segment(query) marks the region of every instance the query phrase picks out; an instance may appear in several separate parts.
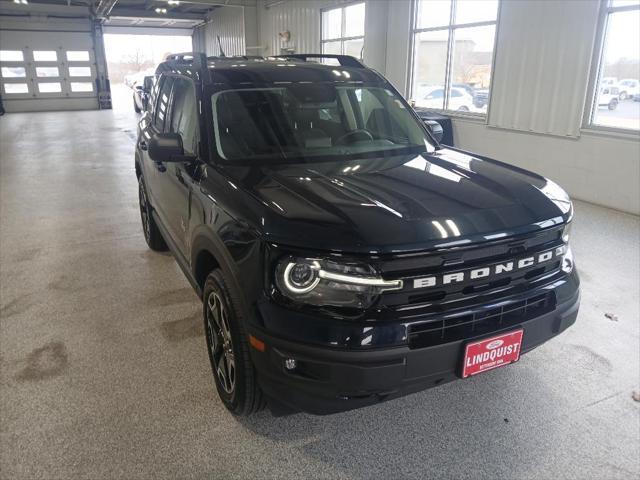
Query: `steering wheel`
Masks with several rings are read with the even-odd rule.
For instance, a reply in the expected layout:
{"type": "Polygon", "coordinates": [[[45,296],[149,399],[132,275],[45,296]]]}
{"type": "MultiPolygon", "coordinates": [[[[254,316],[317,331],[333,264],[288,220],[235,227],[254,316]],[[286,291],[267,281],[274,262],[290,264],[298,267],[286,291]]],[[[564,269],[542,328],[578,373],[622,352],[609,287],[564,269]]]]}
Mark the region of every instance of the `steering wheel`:
{"type": "Polygon", "coordinates": [[[345,134],[340,137],[336,140],[336,144],[340,145],[352,143],[356,141],[363,140],[372,140],[374,139],[371,133],[365,129],[356,129],[345,134]]]}

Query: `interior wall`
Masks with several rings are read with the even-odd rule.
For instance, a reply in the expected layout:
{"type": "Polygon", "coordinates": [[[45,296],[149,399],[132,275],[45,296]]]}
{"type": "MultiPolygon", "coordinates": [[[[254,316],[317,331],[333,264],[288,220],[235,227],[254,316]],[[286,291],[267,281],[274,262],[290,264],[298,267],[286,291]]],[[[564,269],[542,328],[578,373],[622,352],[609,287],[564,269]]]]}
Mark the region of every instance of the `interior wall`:
{"type": "Polygon", "coordinates": [[[250,29],[255,31],[255,27],[249,22],[245,22],[245,7],[221,7],[214,10],[207,16],[206,23],[201,26],[194,27],[193,40],[194,50],[205,53],[210,56],[217,56],[221,54],[220,47],[221,45],[225,55],[229,56],[238,55],[246,55],[247,39],[245,35],[246,30],[250,29]],[[219,36],[220,42],[217,41],[219,36]]]}
{"type": "Polygon", "coordinates": [[[541,2],[529,0],[518,2],[502,2],[500,12],[495,68],[492,74],[492,89],[496,94],[491,103],[488,121],[489,125],[515,130],[573,137],[579,137],[586,97],[600,4],[597,0],[582,0],[578,6],[573,2],[541,2]]]}
{"type": "MultiPolygon", "coordinates": [[[[259,33],[259,40],[263,50],[258,54],[265,55],[274,55],[281,54],[283,49],[292,49],[297,53],[321,53],[321,10],[356,2],[352,0],[289,0],[276,4],[269,0],[259,0],[257,6],[257,29],[259,33]],[[289,41],[284,41],[278,33],[287,31],[291,33],[289,41]]],[[[382,72],[386,65],[386,49],[387,15],[392,3],[386,0],[366,0],[365,35],[364,62],[373,68],[382,72]]]]}

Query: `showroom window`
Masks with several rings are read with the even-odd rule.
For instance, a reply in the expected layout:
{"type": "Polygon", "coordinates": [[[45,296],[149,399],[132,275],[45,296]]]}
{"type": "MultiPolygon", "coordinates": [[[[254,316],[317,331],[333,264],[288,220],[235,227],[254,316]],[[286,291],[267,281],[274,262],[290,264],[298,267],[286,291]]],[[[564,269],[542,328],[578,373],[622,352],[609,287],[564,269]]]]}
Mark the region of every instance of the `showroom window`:
{"type": "Polygon", "coordinates": [[[322,11],[321,29],[322,33],[322,52],[325,54],[341,54],[353,56],[361,60],[364,43],[365,17],[365,3],[359,3],[322,11]]]}
{"type": "Polygon", "coordinates": [[[601,49],[597,68],[594,72],[592,106],[588,126],[597,128],[629,130],[636,131],[640,130],[640,0],[610,0],[601,11],[601,49]]]}
{"type": "Polygon", "coordinates": [[[410,99],[419,107],[481,115],[486,115],[488,106],[499,2],[498,0],[416,0],[413,33],[413,60],[411,64],[411,72],[410,99]]]}

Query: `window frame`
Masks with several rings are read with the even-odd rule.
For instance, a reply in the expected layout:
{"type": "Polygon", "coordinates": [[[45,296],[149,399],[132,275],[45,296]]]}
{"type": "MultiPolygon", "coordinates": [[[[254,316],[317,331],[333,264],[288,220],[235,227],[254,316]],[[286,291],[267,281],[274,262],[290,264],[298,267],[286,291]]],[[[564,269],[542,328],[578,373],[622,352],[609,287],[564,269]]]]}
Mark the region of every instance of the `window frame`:
{"type": "MultiPolygon", "coordinates": [[[[449,93],[451,86],[451,73],[454,49],[454,31],[460,29],[495,25],[492,56],[491,61],[491,78],[495,70],[496,52],[498,48],[498,37],[501,12],[503,0],[498,0],[498,6],[495,20],[466,23],[454,24],[458,0],[451,0],[448,25],[418,28],[419,5],[424,0],[413,0],[411,7],[410,52],[408,67],[407,83],[405,87],[409,101],[413,95],[413,77],[415,69],[415,42],[417,35],[424,32],[447,31],[448,35],[447,42],[447,51],[445,69],[444,94],[443,105],[449,105],[449,93]]],[[[449,116],[468,118],[478,120],[487,120],[489,116],[493,94],[493,81],[490,81],[488,102],[486,113],[474,112],[462,112],[458,110],[452,110],[445,108],[429,108],[432,110],[445,113],[449,116]]]]}
{"type": "Polygon", "coordinates": [[[344,50],[344,46],[345,42],[355,40],[362,40],[363,42],[362,57],[357,57],[360,61],[364,55],[364,44],[366,32],[366,1],[364,0],[355,1],[346,3],[337,6],[333,6],[320,9],[320,51],[325,55],[324,46],[327,43],[340,42],[341,46],[341,55],[345,55],[344,50]],[[363,35],[355,36],[345,36],[345,21],[346,17],[345,12],[346,8],[363,3],[365,10],[365,16],[363,28],[363,35]],[[323,39],[323,18],[325,13],[334,10],[341,10],[341,22],[340,37],[328,39],[323,39]]]}
{"type": "Polygon", "coordinates": [[[178,133],[171,131],[173,127],[176,82],[181,81],[185,81],[193,93],[194,108],[194,112],[195,119],[193,144],[188,147],[194,151],[184,151],[199,157],[200,155],[199,149],[200,147],[200,119],[198,113],[199,109],[198,102],[197,91],[195,83],[190,77],[181,75],[171,75],[174,79],[171,88],[168,110],[169,129],[167,131],[167,125],[166,118],[163,133],[178,133]]]}
{"type": "Polygon", "coordinates": [[[640,130],[600,125],[593,123],[598,108],[597,101],[597,93],[600,87],[601,75],[603,72],[603,63],[605,51],[607,30],[609,14],[617,12],[640,10],[639,5],[629,5],[616,7],[612,6],[612,0],[600,0],[597,26],[586,98],[582,121],[582,130],[602,133],[621,134],[625,136],[638,137],[640,134],[640,130]]]}
{"type": "Polygon", "coordinates": [[[158,82],[159,85],[156,99],[155,100],[152,121],[153,126],[158,133],[165,133],[167,118],[170,113],[171,101],[171,97],[173,89],[173,84],[175,80],[175,76],[162,74],[158,82]],[[171,82],[168,91],[166,108],[164,112],[164,117],[162,120],[162,126],[159,125],[160,120],[158,115],[160,102],[162,101],[162,93],[167,81],[171,82]]]}

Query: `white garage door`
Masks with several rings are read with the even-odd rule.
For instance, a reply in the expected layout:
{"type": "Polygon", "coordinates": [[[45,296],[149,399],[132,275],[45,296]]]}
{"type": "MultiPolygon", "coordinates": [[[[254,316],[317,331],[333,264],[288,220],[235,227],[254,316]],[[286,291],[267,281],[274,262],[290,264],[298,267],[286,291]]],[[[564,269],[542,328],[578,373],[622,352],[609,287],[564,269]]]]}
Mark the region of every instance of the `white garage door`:
{"type": "Polygon", "coordinates": [[[93,109],[98,108],[96,85],[96,69],[94,48],[90,32],[56,32],[12,31],[2,30],[0,34],[0,83],[3,102],[6,110],[10,112],[23,111],[64,110],[93,109]]]}

